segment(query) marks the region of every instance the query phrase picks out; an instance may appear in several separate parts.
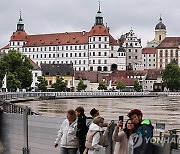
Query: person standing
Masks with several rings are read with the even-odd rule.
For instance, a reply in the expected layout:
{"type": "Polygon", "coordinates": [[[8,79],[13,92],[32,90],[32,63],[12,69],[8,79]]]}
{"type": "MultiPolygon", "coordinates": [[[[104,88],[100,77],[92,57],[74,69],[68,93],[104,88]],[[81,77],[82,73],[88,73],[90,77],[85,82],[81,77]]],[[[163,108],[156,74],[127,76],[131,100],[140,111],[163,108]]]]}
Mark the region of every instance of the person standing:
{"type": "Polygon", "coordinates": [[[79,139],[79,150],[80,154],[84,154],[83,153],[85,149],[85,146],[86,136],[89,128],[88,127],[86,124],[86,117],[84,113],[84,108],[81,106],[77,107],[75,110],[77,118],[78,116],[77,123],[77,130],[76,135],[79,139]]]}
{"type": "Polygon", "coordinates": [[[153,146],[150,142],[152,137],[153,137],[153,131],[154,127],[152,125],[150,120],[148,119],[142,119],[143,115],[141,111],[138,109],[132,109],[128,114],[128,116],[132,121],[135,125],[135,131],[136,135],[134,139],[134,154],[153,154],[153,146]]]}
{"type": "Polygon", "coordinates": [[[114,154],[133,154],[133,139],[131,135],[135,132],[135,128],[133,122],[129,119],[128,119],[125,124],[125,128],[123,130],[122,127],[124,125],[120,122],[118,122],[113,133],[113,137],[112,135],[113,141],[117,142],[115,143],[114,154]],[[118,130],[121,128],[121,131],[118,130]]]}
{"type": "Polygon", "coordinates": [[[109,131],[109,127],[112,125],[110,123],[105,131],[104,132],[103,126],[104,128],[104,118],[103,118],[99,116],[93,119],[93,123],[91,124],[87,134],[86,141],[85,145],[88,150],[88,154],[105,154],[105,147],[107,146],[105,142],[105,139],[109,131]]]}
{"type": "Polygon", "coordinates": [[[76,154],[79,146],[79,141],[77,137],[76,138],[77,126],[76,114],[74,110],[71,109],[67,111],[67,119],[65,119],[61,126],[56,139],[55,142],[55,148],[57,147],[59,142],[60,142],[60,154],[76,154]]]}

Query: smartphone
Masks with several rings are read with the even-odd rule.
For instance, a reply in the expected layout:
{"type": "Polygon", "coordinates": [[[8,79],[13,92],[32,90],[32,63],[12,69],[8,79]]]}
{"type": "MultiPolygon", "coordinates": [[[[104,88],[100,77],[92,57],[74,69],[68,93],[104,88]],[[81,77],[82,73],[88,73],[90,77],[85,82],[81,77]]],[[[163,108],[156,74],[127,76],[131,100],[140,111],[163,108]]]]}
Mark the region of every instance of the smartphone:
{"type": "Polygon", "coordinates": [[[123,116],[119,116],[119,122],[122,122],[123,124],[124,117],[123,116]]]}

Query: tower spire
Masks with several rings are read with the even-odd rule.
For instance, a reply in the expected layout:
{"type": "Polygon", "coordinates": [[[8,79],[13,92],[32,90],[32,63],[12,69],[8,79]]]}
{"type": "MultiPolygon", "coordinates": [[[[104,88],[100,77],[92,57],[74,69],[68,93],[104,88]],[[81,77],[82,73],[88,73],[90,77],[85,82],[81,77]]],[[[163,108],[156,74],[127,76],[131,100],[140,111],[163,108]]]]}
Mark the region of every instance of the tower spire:
{"type": "Polygon", "coordinates": [[[24,23],[23,22],[21,10],[20,11],[20,15],[17,25],[17,31],[24,31],[24,23]]]}
{"type": "Polygon", "coordinates": [[[101,11],[100,1],[98,1],[99,5],[98,4],[98,9],[95,19],[95,25],[103,25],[103,17],[101,11]]]}
{"type": "Polygon", "coordinates": [[[98,12],[102,12],[101,11],[100,1],[98,1],[99,5],[99,9],[98,12]]]}

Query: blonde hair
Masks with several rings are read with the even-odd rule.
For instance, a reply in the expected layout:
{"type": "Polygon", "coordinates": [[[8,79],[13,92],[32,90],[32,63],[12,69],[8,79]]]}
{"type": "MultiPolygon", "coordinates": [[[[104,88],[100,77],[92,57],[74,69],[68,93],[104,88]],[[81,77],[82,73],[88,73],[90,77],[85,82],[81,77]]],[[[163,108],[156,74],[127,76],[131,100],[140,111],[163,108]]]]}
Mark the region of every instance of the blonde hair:
{"type": "Polygon", "coordinates": [[[98,125],[99,127],[99,124],[104,122],[104,118],[99,116],[97,117],[96,117],[93,119],[93,123],[98,125]]]}

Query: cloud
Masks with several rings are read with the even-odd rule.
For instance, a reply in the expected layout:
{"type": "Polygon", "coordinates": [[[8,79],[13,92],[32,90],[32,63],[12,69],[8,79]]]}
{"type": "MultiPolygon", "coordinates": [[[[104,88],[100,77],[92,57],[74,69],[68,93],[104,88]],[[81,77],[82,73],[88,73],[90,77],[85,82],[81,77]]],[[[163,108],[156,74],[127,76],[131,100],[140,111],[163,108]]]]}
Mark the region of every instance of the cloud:
{"type": "MultiPolygon", "coordinates": [[[[59,0],[18,0],[14,1],[10,0],[1,1],[0,12],[0,47],[1,47],[7,44],[12,33],[12,32],[16,30],[16,25],[19,18],[19,11],[22,10],[22,16],[24,20],[25,25],[25,29],[28,34],[51,33],[71,31],[82,31],[84,30],[89,31],[93,25],[95,16],[98,9],[98,0],[65,0],[67,1],[59,0]]],[[[180,0],[157,0],[153,0],[149,1],[143,0],[128,0],[124,1],[114,0],[101,0],[101,8],[104,18],[104,23],[108,23],[108,26],[110,26],[112,35],[117,39],[121,34],[126,32],[133,28],[137,36],[141,38],[144,46],[148,40],[152,40],[154,37],[154,27],[158,22],[160,14],[162,14],[163,21],[167,28],[168,32],[168,36],[180,36],[179,24],[180,14],[179,5],[180,7],[180,0]]]]}

